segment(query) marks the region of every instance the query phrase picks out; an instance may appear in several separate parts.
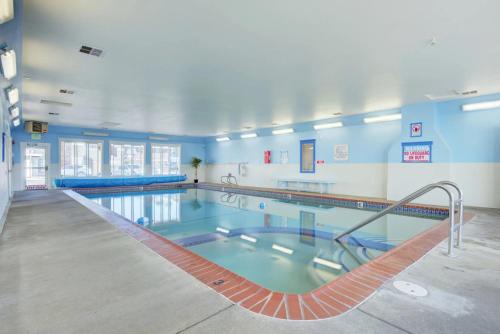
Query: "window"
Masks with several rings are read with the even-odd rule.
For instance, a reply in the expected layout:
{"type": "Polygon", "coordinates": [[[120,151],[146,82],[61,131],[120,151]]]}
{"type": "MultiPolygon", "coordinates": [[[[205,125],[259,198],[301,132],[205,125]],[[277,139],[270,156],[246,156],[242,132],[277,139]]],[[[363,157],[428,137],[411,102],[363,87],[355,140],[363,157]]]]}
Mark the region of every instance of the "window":
{"type": "Polygon", "coordinates": [[[102,142],[98,141],[70,140],[60,140],[60,158],[61,176],[66,177],[77,177],[100,176],[102,175],[102,142]]]}
{"type": "Polygon", "coordinates": [[[181,158],[180,149],[180,145],[156,144],[151,144],[152,168],[152,175],[163,175],[180,174],[180,156],[181,158]]]}
{"type": "Polygon", "coordinates": [[[315,173],[315,140],[301,140],[300,143],[300,162],[301,160],[300,171],[302,173],[315,173]]]}
{"type": "Polygon", "coordinates": [[[111,176],[129,176],[144,175],[144,168],[145,146],[144,144],[128,143],[110,143],[110,158],[111,176]]]}

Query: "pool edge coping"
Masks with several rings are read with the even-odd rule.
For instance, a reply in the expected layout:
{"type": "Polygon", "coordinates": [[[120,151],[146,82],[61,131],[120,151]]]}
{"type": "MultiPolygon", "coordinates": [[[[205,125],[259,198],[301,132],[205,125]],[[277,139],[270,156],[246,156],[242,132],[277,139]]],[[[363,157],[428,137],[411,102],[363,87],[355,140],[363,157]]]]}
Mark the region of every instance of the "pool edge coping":
{"type": "MultiPolygon", "coordinates": [[[[356,308],[369,298],[384,284],[395,276],[407,269],[448,237],[449,221],[446,219],[372,260],[322,286],[304,294],[290,294],[272,291],[252,282],[247,279],[232,272],[159,235],[154,232],[139,225],[90,200],[74,190],[66,189],[62,192],[133,238],[230,301],[254,313],[274,318],[299,321],[327,319],[341,315],[356,308]]],[[[466,211],[463,222],[469,221],[474,215],[466,211]]]]}

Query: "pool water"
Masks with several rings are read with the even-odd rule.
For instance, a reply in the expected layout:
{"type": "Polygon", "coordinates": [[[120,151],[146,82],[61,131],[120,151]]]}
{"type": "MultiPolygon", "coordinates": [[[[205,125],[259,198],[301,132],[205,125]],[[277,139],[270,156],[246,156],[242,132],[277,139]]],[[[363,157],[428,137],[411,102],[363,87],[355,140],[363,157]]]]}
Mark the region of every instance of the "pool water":
{"type": "Polygon", "coordinates": [[[289,293],[305,293],[323,285],[339,276],[380,255],[417,234],[437,224],[440,220],[396,215],[388,215],[354,232],[347,242],[341,243],[333,241],[334,236],[374,214],[373,212],[346,208],[278,200],[262,197],[234,194],[202,189],[180,189],[148,192],[85,195],[90,199],[126,218],[151,230],[160,235],[241,276],[271,290],[289,293]]]}

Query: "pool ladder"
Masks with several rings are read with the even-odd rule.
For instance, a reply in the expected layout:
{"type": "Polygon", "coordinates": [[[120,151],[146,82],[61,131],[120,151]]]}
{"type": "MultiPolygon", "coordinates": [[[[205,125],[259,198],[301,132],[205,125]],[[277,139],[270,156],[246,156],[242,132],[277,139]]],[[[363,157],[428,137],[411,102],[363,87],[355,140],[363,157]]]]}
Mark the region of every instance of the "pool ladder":
{"type": "Polygon", "coordinates": [[[442,181],[430,184],[421,188],[397,202],[393,204],[337,236],[334,240],[339,241],[344,237],[378,219],[390,213],[435,189],[441,189],[447,193],[449,201],[449,222],[450,226],[449,230],[448,247],[448,255],[453,256],[453,247],[460,247],[462,239],[463,211],[463,193],[456,183],[449,181],[442,181]],[[457,199],[450,189],[453,188],[457,194],[457,199]],[[458,224],[455,224],[456,216],[458,216],[458,224]],[[455,241],[454,235],[455,231],[457,235],[455,241]]]}
{"type": "Polygon", "coordinates": [[[220,182],[221,184],[238,185],[236,177],[229,173],[228,175],[222,176],[221,175],[220,182]]]}

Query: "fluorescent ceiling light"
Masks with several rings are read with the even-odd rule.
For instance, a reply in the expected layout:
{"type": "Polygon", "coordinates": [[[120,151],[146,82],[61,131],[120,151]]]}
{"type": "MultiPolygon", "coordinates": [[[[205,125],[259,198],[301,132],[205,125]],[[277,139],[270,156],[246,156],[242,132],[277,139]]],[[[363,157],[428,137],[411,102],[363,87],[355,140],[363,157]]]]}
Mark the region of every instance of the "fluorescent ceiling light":
{"type": "Polygon", "coordinates": [[[20,113],[19,108],[18,106],[13,106],[9,108],[9,112],[11,117],[14,118],[15,118],[19,117],[20,113]]]}
{"type": "Polygon", "coordinates": [[[493,101],[483,102],[470,104],[466,104],[462,106],[462,110],[465,111],[472,111],[488,109],[500,108],[500,100],[495,100],[493,101]]]}
{"type": "Polygon", "coordinates": [[[370,123],[383,122],[390,121],[399,120],[402,118],[402,114],[400,113],[396,113],[398,114],[382,115],[384,116],[365,117],[364,119],[364,123],[370,123]]]}
{"type": "Polygon", "coordinates": [[[276,250],[290,255],[293,254],[294,251],[291,249],[275,244],[274,245],[273,243],[272,248],[276,250]]]}
{"type": "Polygon", "coordinates": [[[258,242],[257,241],[257,239],[253,237],[248,236],[243,234],[241,234],[240,237],[241,239],[254,243],[258,242]]]}
{"type": "Polygon", "coordinates": [[[81,134],[88,136],[94,136],[105,137],[109,136],[109,133],[97,132],[84,132],[81,134]]]}
{"type": "Polygon", "coordinates": [[[255,133],[245,133],[247,134],[243,134],[239,137],[242,139],[253,138],[257,137],[257,134],[255,133]]]}
{"type": "Polygon", "coordinates": [[[230,230],[226,229],[227,228],[218,227],[217,226],[216,231],[226,234],[229,234],[230,230]]]}
{"type": "Polygon", "coordinates": [[[0,0],[0,24],[4,23],[14,18],[14,11],[13,0],[0,0]]]}
{"type": "Polygon", "coordinates": [[[168,141],[168,138],[167,137],[153,136],[149,136],[149,140],[167,141],[168,141]]]}
{"type": "Polygon", "coordinates": [[[1,63],[3,76],[8,80],[9,80],[15,77],[17,72],[16,65],[16,55],[14,50],[10,49],[11,50],[4,50],[4,51],[0,56],[1,63]]]}
{"type": "Polygon", "coordinates": [[[16,118],[12,120],[13,126],[16,127],[20,125],[20,118],[16,118]]]}
{"type": "Polygon", "coordinates": [[[273,130],[272,133],[273,135],[277,135],[293,133],[294,131],[294,129],[292,128],[287,128],[283,129],[273,130]]]}
{"type": "Polygon", "coordinates": [[[313,262],[326,266],[333,269],[340,270],[342,269],[342,265],[339,264],[331,261],[316,257],[314,257],[313,262]]]}
{"type": "Polygon", "coordinates": [[[11,87],[6,88],[5,92],[8,100],[11,105],[13,105],[19,101],[19,89],[12,86],[9,86],[11,87]]]}
{"type": "Polygon", "coordinates": [[[317,124],[313,126],[315,130],[318,130],[332,128],[342,127],[343,125],[343,123],[341,122],[332,122],[334,123],[329,123],[317,124]]]}
{"type": "Polygon", "coordinates": [[[228,141],[231,139],[228,137],[218,137],[220,138],[216,138],[217,143],[218,142],[228,141]]]}

